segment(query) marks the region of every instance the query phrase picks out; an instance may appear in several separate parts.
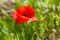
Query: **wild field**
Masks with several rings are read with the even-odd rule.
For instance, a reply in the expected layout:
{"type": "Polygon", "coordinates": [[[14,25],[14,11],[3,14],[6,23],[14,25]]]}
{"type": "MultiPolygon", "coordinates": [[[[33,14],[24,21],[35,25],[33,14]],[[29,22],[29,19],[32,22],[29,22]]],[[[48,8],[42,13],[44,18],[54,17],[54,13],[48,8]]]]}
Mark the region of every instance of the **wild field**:
{"type": "Polygon", "coordinates": [[[0,0],[0,40],[60,40],[60,0],[0,0]],[[29,11],[29,12],[25,14],[29,14],[27,15],[21,16],[21,15],[19,14],[24,13],[22,11],[26,12],[29,11]],[[22,5],[22,7],[27,6],[31,6],[27,8],[26,7],[26,11],[23,7],[21,10],[22,10],[21,13],[19,7],[20,9],[22,5]],[[27,16],[29,20],[30,18],[32,21],[31,22],[29,21],[28,22],[25,20],[28,20],[24,18],[27,16]],[[34,18],[32,18],[32,16],[33,14],[35,18],[36,16],[37,22],[36,20],[34,21],[33,22],[34,18]],[[19,12],[15,14],[15,11],[19,12]],[[15,20],[15,15],[17,17],[15,20]],[[14,14],[11,13],[14,11],[14,14]],[[29,9],[30,7],[31,9],[32,10],[29,9]],[[16,10],[19,9],[18,11],[16,10]],[[33,9],[33,13],[32,11],[33,9]]]}

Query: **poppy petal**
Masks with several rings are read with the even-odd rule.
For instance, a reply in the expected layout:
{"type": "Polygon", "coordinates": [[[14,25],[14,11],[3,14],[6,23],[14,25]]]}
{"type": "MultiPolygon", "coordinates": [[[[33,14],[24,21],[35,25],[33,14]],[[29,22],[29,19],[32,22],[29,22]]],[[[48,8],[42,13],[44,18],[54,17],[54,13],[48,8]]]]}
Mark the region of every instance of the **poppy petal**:
{"type": "Polygon", "coordinates": [[[34,9],[30,6],[22,6],[16,10],[20,15],[27,14],[27,16],[31,18],[32,17],[34,16],[34,9]]]}
{"type": "Polygon", "coordinates": [[[17,24],[23,22],[27,22],[29,19],[30,18],[20,15],[17,13],[17,17],[16,22],[17,24]]]}
{"type": "Polygon", "coordinates": [[[27,22],[36,22],[37,20],[37,18],[35,17],[30,18],[27,22]]]}
{"type": "Polygon", "coordinates": [[[17,14],[16,16],[17,12],[15,11],[14,10],[11,14],[12,18],[15,19],[17,18],[17,14]]]}

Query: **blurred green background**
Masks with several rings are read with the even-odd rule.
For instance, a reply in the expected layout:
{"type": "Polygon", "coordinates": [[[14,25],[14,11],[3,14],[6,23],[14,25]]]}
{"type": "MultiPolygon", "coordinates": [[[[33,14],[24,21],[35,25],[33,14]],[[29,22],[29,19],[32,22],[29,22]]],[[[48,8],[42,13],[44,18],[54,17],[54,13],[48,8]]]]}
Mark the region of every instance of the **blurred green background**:
{"type": "Polygon", "coordinates": [[[60,0],[0,0],[0,40],[60,40],[60,0]],[[35,15],[38,20],[37,22],[25,23],[16,24],[15,22],[11,17],[11,13],[14,9],[15,10],[21,6],[27,6],[25,5],[32,6],[33,7],[35,11],[35,15]]]}

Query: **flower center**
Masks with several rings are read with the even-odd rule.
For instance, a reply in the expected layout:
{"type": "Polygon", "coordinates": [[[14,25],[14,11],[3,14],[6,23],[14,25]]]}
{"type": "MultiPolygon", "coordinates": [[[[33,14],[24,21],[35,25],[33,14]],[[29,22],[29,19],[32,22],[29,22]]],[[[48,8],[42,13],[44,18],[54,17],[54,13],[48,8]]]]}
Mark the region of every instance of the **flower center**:
{"type": "Polygon", "coordinates": [[[27,14],[23,14],[23,16],[27,17],[27,14]]]}

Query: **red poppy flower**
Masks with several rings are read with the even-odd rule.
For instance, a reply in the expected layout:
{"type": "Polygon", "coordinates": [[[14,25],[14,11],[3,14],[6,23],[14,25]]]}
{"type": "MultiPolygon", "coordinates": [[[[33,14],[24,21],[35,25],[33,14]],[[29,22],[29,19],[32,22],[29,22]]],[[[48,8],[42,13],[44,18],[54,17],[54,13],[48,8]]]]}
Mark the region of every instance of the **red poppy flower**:
{"type": "Polygon", "coordinates": [[[13,11],[11,15],[12,17],[16,22],[18,24],[22,22],[34,22],[38,20],[33,16],[35,16],[34,9],[30,6],[22,6],[15,11],[13,11]]]}

